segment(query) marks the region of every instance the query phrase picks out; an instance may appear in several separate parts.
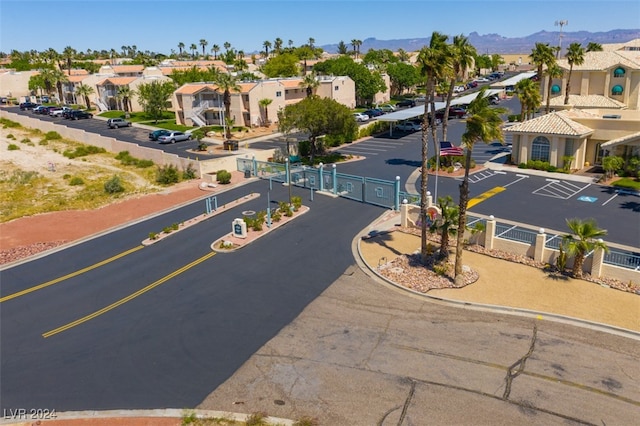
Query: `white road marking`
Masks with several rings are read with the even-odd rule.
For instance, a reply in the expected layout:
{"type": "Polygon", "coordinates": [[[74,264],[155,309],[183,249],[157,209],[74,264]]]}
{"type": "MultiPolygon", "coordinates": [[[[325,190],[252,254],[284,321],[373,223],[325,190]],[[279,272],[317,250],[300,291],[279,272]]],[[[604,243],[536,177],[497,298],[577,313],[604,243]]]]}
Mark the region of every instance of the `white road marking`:
{"type": "Polygon", "coordinates": [[[603,206],[610,202],[611,201],[619,195],[617,192],[616,194],[611,197],[606,201],[602,204],[603,206]]]}

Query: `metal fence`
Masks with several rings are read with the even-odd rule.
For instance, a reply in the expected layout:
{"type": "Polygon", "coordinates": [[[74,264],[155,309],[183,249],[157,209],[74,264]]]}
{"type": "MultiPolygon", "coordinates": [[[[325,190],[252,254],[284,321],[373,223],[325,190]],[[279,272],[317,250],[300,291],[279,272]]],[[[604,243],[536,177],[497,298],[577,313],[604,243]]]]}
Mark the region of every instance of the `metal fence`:
{"type": "Polygon", "coordinates": [[[371,178],[364,178],[364,202],[393,209],[398,204],[396,194],[396,183],[389,181],[371,178]]]}
{"type": "Polygon", "coordinates": [[[604,263],[613,265],[629,269],[640,270],[640,253],[617,249],[610,249],[608,253],[605,253],[603,261],[604,263]]]}
{"type": "Polygon", "coordinates": [[[526,243],[531,245],[535,245],[536,237],[537,233],[533,231],[520,227],[512,225],[508,225],[496,223],[496,232],[495,237],[526,243]]]}

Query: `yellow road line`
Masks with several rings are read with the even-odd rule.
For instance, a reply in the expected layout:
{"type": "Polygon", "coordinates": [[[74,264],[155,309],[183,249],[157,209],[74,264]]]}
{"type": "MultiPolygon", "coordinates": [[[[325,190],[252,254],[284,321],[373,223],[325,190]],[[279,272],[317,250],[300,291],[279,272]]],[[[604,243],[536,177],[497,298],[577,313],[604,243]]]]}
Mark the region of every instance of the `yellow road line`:
{"type": "Polygon", "coordinates": [[[95,318],[128,302],[162,284],[174,277],[214,256],[217,252],[213,252],[201,257],[164,277],[145,287],[95,312],[53,330],[47,332],[42,335],[45,339],[51,336],[62,332],[95,318]]]}
{"type": "Polygon", "coordinates": [[[497,194],[506,190],[506,188],[504,187],[496,187],[492,189],[483,193],[476,197],[468,201],[467,208],[471,208],[476,205],[497,194]]]}
{"type": "Polygon", "coordinates": [[[30,288],[14,293],[4,297],[0,298],[0,303],[25,295],[58,283],[60,282],[79,275],[102,266],[109,263],[126,256],[145,247],[141,245],[121,253],[97,263],[61,277],[52,280],[30,288]]]}

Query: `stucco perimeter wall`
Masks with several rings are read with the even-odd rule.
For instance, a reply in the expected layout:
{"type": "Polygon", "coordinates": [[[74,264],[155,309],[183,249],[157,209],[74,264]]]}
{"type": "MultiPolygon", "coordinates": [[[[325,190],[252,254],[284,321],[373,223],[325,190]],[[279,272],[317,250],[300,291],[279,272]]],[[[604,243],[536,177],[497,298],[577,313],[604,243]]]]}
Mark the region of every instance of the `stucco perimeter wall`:
{"type": "Polygon", "coordinates": [[[237,158],[254,159],[258,161],[266,161],[274,155],[274,150],[253,150],[243,149],[241,153],[235,155],[206,160],[199,162],[201,175],[202,179],[213,184],[216,180],[215,175],[217,171],[224,170],[231,172],[238,170],[237,162],[237,158]]]}
{"type": "Polygon", "coordinates": [[[496,237],[493,242],[493,248],[498,250],[515,254],[520,255],[524,255],[529,257],[534,258],[535,246],[521,242],[510,240],[508,240],[496,237]]]}
{"type": "Polygon", "coordinates": [[[110,152],[115,153],[123,151],[128,151],[132,157],[153,161],[156,165],[172,165],[181,170],[186,169],[190,163],[199,173],[200,169],[198,160],[193,160],[181,158],[175,154],[166,153],[160,150],[140,146],[133,143],[120,141],[114,138],[102,136],[79,129],[71,128],[40,120],[26,116],[0,110],[0,117],[20,123],[24,128],[38,129],[45,133],[50,131],[54,131],[60,134],[63,138],[80,143],[100,147],[110,152]]]}

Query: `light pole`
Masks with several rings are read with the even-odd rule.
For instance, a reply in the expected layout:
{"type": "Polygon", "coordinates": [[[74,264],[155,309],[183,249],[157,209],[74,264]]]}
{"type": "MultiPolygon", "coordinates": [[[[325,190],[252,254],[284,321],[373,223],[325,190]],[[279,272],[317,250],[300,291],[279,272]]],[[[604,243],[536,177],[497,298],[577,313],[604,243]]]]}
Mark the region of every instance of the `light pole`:
{"type": "Polygon", "coordinates": [[[562,39],[563,37],[562,30],[565,25],[568,25],[568,20],[558,20],[560,21],[555,21],[555,26],[559,26],[560,27],[558,51],[556,53],[556,59],[558,58],[560,53],[562,49],[562,39]]]}
{"type": "Polygon", "coordinates": [[[289,207],[291,207],[292,203],[292,192],[291,171],[290,162],[289,158],[286,158],[285,161],[286,165],[287,177],[288,186],[289,200],[289,207]]]}

